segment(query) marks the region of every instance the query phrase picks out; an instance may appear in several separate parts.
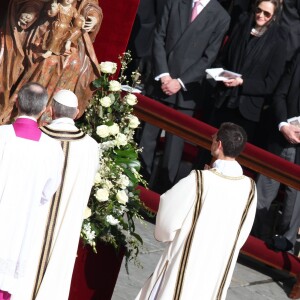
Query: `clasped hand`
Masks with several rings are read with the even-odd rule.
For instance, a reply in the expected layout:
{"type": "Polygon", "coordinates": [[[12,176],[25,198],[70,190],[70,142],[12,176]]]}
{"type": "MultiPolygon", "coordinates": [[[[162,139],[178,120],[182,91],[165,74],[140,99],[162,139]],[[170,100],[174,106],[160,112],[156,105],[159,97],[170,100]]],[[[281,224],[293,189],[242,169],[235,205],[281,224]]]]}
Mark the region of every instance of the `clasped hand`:
{"type": "Polygon", "coordinates": [[[164,93],[170,96],[177,93],[181,88],[181,86],[178,80],[176,79],[172,79],[171,76],[168,75],[161,78],[161,88],[164,93]]]}
{"type": "Polygon", "coordinates": [[[300,142],[300,128],[296,126],[290,124],[288,125],[282,126],[280,130],[281,132],[284,136],[287,141],[292,144],[299,144],[300,142]]]}

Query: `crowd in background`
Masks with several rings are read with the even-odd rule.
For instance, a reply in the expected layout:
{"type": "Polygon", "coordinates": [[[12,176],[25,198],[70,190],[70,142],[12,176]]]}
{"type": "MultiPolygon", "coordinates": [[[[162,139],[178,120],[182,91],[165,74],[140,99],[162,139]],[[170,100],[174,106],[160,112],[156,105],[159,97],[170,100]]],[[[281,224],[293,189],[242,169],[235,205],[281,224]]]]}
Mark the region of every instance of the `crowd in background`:
{"type": "MultiPolygon", "coordinates": [[[[128,47],[132,52],[134,60],[133,69],[138,67],[142,75],[142,82],[140,87],[144,94],[185,114],[197,117],[218,129],[222,122],[230,121],[240,125],[246,130],[249,142],[278,155],[296,164],[300,164],[300,128],[290,123],[286,120],[300,115],[299,69],[300,23],[300,0],[266,0],[249,1],[221,0],[201,1],[203,6],[198,10],[199,16],[191,23],[183,21],[184,9],[183,3],[188,3],[190,12],[185,17],[191,14],[194,1],[167,0],[163,1],[141,0],[128,47]],[[220,67],[240,74],[243,76],[219,82],[206,79],[205,68],[215,68],[220,67]],[[204,22],[209,10],[220,22],[214,25],[212,21],[204,22]],[[173,24],[178,6],[181,13],[176,21],[181,27],[173,24]],[[222,12],[220,6],[230,17],[230,22],[222,12]],[[219,36],[213,36],[218,31],[219,36]],[[210,33],[207,28],[212,28],[210,33]]],[[[282,251],[291,251],[295,243],[300,223],[300,192],[289,187],[281,188],[279,183],[260,174],[257,179],[258,189],[258,209],[253,234],[266,240],[269,247],[282,251]],[[271,203],[277,196],[279,189],[283,190],[284,199],[281,211],[282,216],[275,231],[269,225],[267,232],[265,224],[273,212],[271,203]]],[[[162,193],[187,174],[180,174],[179,169],[184,141],[166,132],[165,149],[157,171],[156,148],[160,130],[146,123],[139,137],[140,144],[144,149],[141,159],[144,166],[144,175],[151,183],[150,188],[162,193]]],[[[200,150],[193,167],[201,169],[211,158],[208,152],[200,150]]]]}

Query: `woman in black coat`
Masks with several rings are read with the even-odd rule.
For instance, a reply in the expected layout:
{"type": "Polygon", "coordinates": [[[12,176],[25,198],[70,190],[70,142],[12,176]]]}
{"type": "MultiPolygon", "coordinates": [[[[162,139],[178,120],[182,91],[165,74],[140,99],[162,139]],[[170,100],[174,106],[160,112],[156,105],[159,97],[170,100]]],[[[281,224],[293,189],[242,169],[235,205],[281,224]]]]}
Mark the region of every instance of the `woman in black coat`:
{"type": "Polygon", "coordinates": [[[233,31],[223,49],[222,50],[217,64],[225,69],[242,74],[242,77],[228,80],[219,83],[213,97],[214,98],[214,107],[211,118],[211,124],[218,128],[222,122],[229,121],[237,123],[245,129],[248,135],[248,140],[255,143],[254,138],[261,115],[264,107],[268,102],[283,72],[286,59],[286,38],[287,34],[283,28],[278,25],[277,21],[280,11],[280,0],[257,0],[254,7],[254,12],[250,15],[243,16],[233,31]]]}

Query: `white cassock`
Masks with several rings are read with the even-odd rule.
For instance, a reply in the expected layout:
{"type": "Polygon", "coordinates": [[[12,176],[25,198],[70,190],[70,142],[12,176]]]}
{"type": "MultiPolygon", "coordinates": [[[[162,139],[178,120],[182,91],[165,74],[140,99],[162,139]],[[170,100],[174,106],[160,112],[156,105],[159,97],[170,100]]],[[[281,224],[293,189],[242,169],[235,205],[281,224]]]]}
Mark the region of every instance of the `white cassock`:
{"type": "Polygon", "coordinates": [[[0,289],[8,292],[13,295],[17,288],[19,281],[30,272],[29,267],[29,259],[31,251],[31,244],[35,242],[36,229],[40,227],[44,215],[47,211],[50,201],[60,182],[63,160],[63,154],[60,144],[42,133],[39,141],[34,141],[29,139],[17,137],[12,125],[5,125],[0,127],[0,289]]]}
{"type": "Polygon", "coordinates": [[[27,277],[20,286],[19,293],[10,300],[31,300],[34,293],[35,295],[35,300],[67,300],[68,298],[72,275],[76,257],[81,228],[83,220],[83,216],[99,165],[99,151],[97,142],[89,136],[84,134],[74,125],[74,120],[67,118],[61,118],[53,121],[49,126],[41,128],[43,132],[63,142],[63,148],[65,156],[65,164],[63,174],[62,183],[54,197],[54,201],[57,197],[57,216],[54,207],[52,217],[48,216],[47,221],[44,226],[48,235],[46,240],[44,234],[45,230],[39,235],[39,239],[34,248],[31,262],[32,272],[31,277],[27,277]],[[49,235],[51,228],[54,228],[53,235],[49,235]],[[47,227],[48,222],[53,224],[47,227]]]}
{"type": "Polygon", "coordinates": [[[183,179],[167,192],[161,196],[159,208],[156,219],[155,236],[157,240],[168,243],[168,244],[153,273],[139,293],[136,299],[159,299],[164,300],[183,299],[197,299],[206,300],[225,299],[239,251],[245,242],[251,230],[255,215],[256,207],[256,190],[254,181],[243,175],[241,166],[235,161],[216,160],[214,169],[202,171],[192,171],[189,176],[183,179]]]}

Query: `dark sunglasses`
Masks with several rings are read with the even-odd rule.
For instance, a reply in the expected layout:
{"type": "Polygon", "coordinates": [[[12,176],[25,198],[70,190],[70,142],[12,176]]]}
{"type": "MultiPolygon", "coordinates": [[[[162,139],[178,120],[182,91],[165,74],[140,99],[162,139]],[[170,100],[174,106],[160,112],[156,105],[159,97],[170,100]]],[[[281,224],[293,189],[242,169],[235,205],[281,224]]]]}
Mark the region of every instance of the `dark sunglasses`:
{"type": "Polygon", "coordinates": [[[260,14],[263,13],[263,15],[267,18],[269,18],[273,15],[269,12],[265,11],[258,7],[256,7],[255,12],[256,14],[260,14]]]}

